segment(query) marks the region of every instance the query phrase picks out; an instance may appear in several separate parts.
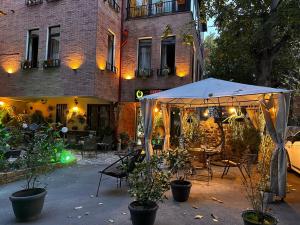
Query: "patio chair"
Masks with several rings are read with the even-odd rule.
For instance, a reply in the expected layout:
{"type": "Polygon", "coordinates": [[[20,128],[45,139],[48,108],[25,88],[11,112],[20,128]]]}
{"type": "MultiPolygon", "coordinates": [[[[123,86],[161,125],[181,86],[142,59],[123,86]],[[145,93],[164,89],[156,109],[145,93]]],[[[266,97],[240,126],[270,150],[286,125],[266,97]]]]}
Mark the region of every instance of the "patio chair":
{"type": "Polygon", "coordinates": [[[82,140],[82,144],[81,153],[83,159],[84,157],[84,153],[93,152],[94,152],[96,157],[97,157],[97,137],[86,137],[82,140]]]}
{"type": "Polygon", "coordinates": [[[142,153],[142,148],[137,150],[129,153],[125,156],[116,161],[99,172],[100,173],[100,177],[97,190],[96,196],[98,197],[102,179],[102,176],[105,175],[117,178],[117,187],[120,186],[121,188],[121,182],[123,178],[127,178],[130,173],[134,170],[136,163],[139,163],[143,161],[145,157],[145,153],[142,153]]]}
{"type": "Polygon", "coordinates": [[[101,141],[103,142],[97,143],[98,148],[96,149],[103,151],[101,150],[107,151],[112,149],[113,142],[113,138],[110,134],[110,136],[104,136],[103,140],[101,141]]]}
{"type": "Polygon", "coordinates": [[[257,154],[245,154],[241,157],[230,157],[222,159],[218,161],[214,161],[210,163],[215,166],[219,166],[224,167],[223,174],[222,172],[221,178],[222,178],[229,173],[230,168],[238,168],[240,172],[244,179],[246,179],[245,172],[247,176],[250,177],[250,175],[251,165],[254,164],[257,158],[257,154]]]}

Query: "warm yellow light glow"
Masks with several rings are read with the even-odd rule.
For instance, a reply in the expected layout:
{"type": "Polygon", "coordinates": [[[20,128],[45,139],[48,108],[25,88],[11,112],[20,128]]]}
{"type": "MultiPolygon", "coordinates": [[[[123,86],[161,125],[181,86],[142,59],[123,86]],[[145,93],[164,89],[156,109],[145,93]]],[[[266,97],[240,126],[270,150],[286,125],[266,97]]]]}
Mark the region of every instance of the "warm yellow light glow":
{"type": "Polygon", "coordinates": [[[66,62],[67,66],[71,68],[72,70],[76,70],[80,68],[84,61],[84,57],[83,54],[78,53],[74,53],[72,54],[71,54],[67,57],[66,62]]]}
{"type": "Polygon", "coordinates": [[[76,106],[75,105],[72,109],[73,112],[78,112],[79,110],[80,109],[76,106]]]}
{"type": "Polygon", "coordinates": [[[105,70],[106,68],[106,62],[104,57],[100,57],[100,55],[97,59],[97,65],[100,70],[105,70]]]}
{"type": "Polygon", "coordinates": [[[133,79],[135,77],[132,75],[128,75],[130,74],[126,75],[125,74],[124,79],[129,80],[133,79]]]}
{"type": "Polygon", "coordinates": [[[160,110],[156,107],[154,109],[155,114],[156,113],[160,110]]]}
{"type": "Polygon", "coordinates": [[[7,56],[2,58],[0,63],[2,67],[8,74],[12,74],[16,72],[17,72],[20,67],[20,63],[19,58],[18,56],[7,56]]]}
{"type": "Polygon", "coordinates": [[[0,107],[4,106],[6,104],[2,101],[0,101],[0,107]]]}
{"type": "Polygon", "coordinates": [[[178,77],[184,77],[188,75],[189,73],[189,66],[186,64],[178,64],[178,67],[176,67],[176,73],[178,77]]]}
{"type": "Polygon", "coordinates": [[[232,107],[231,106],[228,110],[229,113],[231,114],[235,114],[236,112],[236,108],[232,107]]]}
{"type": "Polygon", "coordinates": [[[208,109],[206,109],[203,114],[204,117],[208,117],[209,113],[208,109]]]}
{"type": "Polygon", "coordinates": [[[179,72],[178,71],[177,76],[181,77],[185,77],[187,74],[183,72],[179,72]]]}

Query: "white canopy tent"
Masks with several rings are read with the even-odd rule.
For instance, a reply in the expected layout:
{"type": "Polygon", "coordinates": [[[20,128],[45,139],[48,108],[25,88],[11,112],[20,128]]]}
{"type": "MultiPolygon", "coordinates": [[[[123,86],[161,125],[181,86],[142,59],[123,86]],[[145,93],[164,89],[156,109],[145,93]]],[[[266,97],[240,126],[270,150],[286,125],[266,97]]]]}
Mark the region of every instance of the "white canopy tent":
{"type": "Polygon", "coordinates": [[[255,105],[260,106],[263,112],[266,122],[267,129],[276,145],[276,148],[273,153],[271,165],[271,188],[274,193],[281,197],[285,197],[286,193],[286,162],[287,158],[286,151],[284,147],[285,134],[288,118],[290,95],[291,91],[283,89],[278,89],[244,84],[226,81],[212,78],[208,78],[200,81],[164,91],[143,97],[141,102],[145,135],[145,149],[148,159],[153,152],[151,141],[153,123],[154,109],[157,104],[162,106],[164,125],[168,129],[165,129],[165,141],[164,148],[169,148],[170,128],[170,116],[168,115],[170,106],[186,108],[197,107],[230,106],[244,106],[255,105]]]}

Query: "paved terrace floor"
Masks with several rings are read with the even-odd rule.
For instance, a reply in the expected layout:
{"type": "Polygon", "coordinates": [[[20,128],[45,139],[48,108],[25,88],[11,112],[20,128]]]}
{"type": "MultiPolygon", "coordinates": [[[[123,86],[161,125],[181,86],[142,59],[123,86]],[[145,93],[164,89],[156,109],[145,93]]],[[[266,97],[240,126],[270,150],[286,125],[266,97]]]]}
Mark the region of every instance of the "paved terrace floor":
{"type": "MultiPolygon", "coordinates": [[[[36,221],[25,224],[44,225],[104,225],[108,224],[127,225],[131,225],[128,208],[128,204],[132,201],[127,192],[127,186],[125,185],[120,189],[116,189],[116,180],[110,177],[104,181],[99,198],[94,197],[96,191],[98,179],[97,171],[105,166],[110,160],[98,161],[99,165],[86,161],[88,163],[81,163],[68,168],[59,169],[42,179],[48,184],[47,188],[48,192],[41,217],[36,221]],[[80,209],[75,209],[75,207],[80,207],[80,209]]],[[[208,185],[206,181],[193,181],[193,185],[189,201],[184,203],[175,203],[170,196],[170,192],[166,193],[170,198],[160,205],[157,215],[156,225],[192,225],[196,224],[209,225],[242,225],[241,215],[241,211],[248,208],[249,204],[244,197],[239,178],[240,175],[237,170],[230,171],[228,176],[223,179],[220,178],[221,174],[221,169],[213,168],[215,173],[214,178],[208,185]],[[218,216],[218,222],[213,221],[211,214],[218,216]],[[222,200],[222,204],[211,199],[213,197],[222,200]],[[198,220],[193,218],[197,215],[203,215],[202,219],[198,220]]],[[[270,205],[271,211],[279,220],[281,225],[295,225],[300,224],[300,176],[293,173],[289,173],[288,180],[291,190],[284,203],[278,203],[270,205]]],[[[20,224],[15,221],[10,202],[8,198],[11,193],[18,190],[23,185],[24,181],[20,181],[5,185],[0,186],[0,225],[9,225],[20,224]]]]}

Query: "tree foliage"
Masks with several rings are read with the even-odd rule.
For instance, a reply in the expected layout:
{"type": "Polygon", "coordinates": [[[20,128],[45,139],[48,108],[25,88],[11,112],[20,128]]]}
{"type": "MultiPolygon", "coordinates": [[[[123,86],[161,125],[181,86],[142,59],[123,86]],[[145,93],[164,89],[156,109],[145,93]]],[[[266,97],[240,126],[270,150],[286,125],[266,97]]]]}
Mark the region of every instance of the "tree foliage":
{"type": "Polygon", "coordinates": [[[209,61],[206,74],[223,79],[246,83],[258,84],[272,86],[282,86],[282,84],[288,84],[287,78],[299,78],[300,58],[300,4],[298,0],[232,0],[228,1],[220,0],[207,0],[205,6],[208,17],[215,18],[215,24],[219,32],[219,36],[214,41],[215,45],[208,45],[209,51],[209,61]]]}

